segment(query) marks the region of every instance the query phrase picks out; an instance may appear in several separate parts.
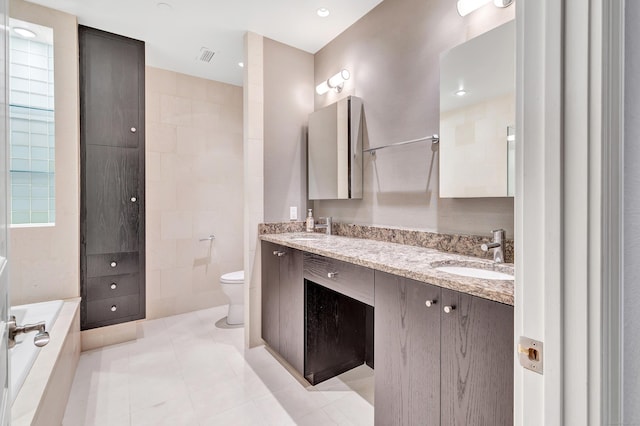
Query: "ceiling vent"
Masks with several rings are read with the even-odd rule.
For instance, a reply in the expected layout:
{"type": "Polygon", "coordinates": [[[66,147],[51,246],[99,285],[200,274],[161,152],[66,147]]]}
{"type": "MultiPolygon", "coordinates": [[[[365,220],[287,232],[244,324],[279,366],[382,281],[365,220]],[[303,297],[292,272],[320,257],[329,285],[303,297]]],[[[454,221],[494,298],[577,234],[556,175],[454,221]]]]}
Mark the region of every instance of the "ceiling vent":
{"type": "Polygon", "coordinates": [[[197,58],[197,60],[207,63],[210,63],[212,59],[215,54],[216,53],[206,47],[202,47],[197,58]]]}

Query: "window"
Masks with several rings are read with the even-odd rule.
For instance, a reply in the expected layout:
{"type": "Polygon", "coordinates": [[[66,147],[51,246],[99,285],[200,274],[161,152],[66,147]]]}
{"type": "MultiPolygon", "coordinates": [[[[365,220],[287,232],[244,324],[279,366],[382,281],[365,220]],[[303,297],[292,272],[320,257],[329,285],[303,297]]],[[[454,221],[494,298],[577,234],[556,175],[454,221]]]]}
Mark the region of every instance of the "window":
{"type": "Polygon", "coordinates": [[[11,224],[55,224],[55,137],[54,104],[53,43],[53,34],[52,29],[12,19],[9,58],[10,63],[9,78],[10,177],[11,187],[11,224]],[[30,38],[15,32],[16,27],[32,31],[35,35],[30,38]]]}

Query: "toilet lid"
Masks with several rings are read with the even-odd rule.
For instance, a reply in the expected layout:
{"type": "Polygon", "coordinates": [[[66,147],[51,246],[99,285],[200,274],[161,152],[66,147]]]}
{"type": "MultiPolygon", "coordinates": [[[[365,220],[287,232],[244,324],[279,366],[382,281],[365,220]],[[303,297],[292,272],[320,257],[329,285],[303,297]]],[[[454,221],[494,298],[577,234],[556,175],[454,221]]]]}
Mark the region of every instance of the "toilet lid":
{"type": "Polygon", "coordinates": [[[227,273],[221,276],[220,281],[224,283],[243,283],[244,281],[244,271],[242,271],[244,270],[227,273]]]}

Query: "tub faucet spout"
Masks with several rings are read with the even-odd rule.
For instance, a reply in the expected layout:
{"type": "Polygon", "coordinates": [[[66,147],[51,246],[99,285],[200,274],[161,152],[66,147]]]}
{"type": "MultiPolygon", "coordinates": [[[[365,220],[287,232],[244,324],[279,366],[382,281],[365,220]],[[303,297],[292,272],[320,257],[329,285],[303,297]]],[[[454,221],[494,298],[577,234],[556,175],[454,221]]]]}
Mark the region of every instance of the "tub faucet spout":
{"type": "Polygon", "coordinates": [[[35,346],[40,347],[44,346],[49,342],[50,338],[49,334],[46,330],[46,325],[44,321],[33,324],[17,325],[15,316],[12,316],[8,322],[9,348],[15,347],[16,343],[15,337],[19,334],[28,333],[34,331],[38,331],[34,338],[34,342],[35,346]]]}

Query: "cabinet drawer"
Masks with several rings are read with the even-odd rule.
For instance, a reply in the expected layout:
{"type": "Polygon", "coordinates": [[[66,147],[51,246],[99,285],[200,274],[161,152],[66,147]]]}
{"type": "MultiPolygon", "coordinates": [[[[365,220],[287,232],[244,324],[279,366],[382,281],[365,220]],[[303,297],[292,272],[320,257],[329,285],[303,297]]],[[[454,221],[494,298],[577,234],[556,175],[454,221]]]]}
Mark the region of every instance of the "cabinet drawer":
{"type": "Polygon", "coordinates": [[[310,253],[304,253],[304,278],[333,290],[374,307],[374,271],[368,268],[337,260],[310,253]]]}
{"type": "Polygon", "coordinates": [[[116,297],[132,295],[139,293],[139,274],[130,274],[128,275],[120,275],[99,277],[89,278],[87,281],[87,300],[90,301],[116,297]]]}
{"type": "Polygon", "coordinates": [[[118,275],[134,273],[139,272],[139,265],[138,252],[131,253],[118,253],[95,255],[87,255],[87,277],[96,277],[118,275]]]}
{"type": "Polygon", "coordinates": [[[87,323],[101,323],[116,320],[116,319],[138,315],[140,310],[139,303],[139,295],[130,295],[128,296],[123,296],[87,302],[87,323]]]}

